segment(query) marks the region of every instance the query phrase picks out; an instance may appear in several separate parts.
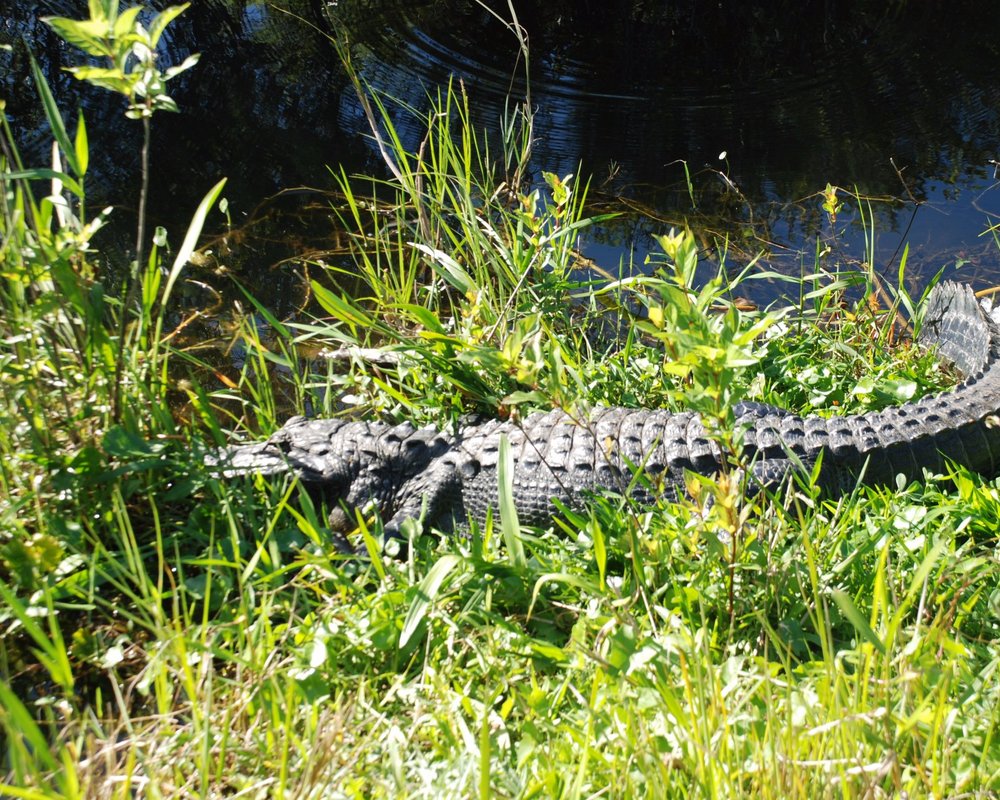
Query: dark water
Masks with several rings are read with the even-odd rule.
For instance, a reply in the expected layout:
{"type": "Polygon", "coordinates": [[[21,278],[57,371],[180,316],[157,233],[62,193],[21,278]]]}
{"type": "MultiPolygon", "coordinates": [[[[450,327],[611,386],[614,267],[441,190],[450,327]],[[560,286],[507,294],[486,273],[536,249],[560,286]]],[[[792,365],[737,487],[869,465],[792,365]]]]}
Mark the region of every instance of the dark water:
{"type": "MultiPolygon", "coordinates": [[[[529,95],[536,112],[533,170],[590,176],[593,198],[604,209],[630,210],[621,219],[588,232],[584,251],[610,272],[642,262],[655,234],[687,221],[733,239],[731,258],[738,264],[763,248],[766,263],[791,273],[812,269],[818,236],[833,250],[823,263],[858,263],[866,258],[857,202],[850,199],[832,227],[817,195],[829,183],[874,199],[876,267],[894,277],[903,242],[910,244],[910,277],[917,285],[944,266],[981,285],[1000,283],[998,248],[983,232],[1000,212],[993,162],[1000,142],[1000,17],[980,2],[702,2],[660,3],[607,0],[511,1],[531,44],[527,72],[515,38],[504,21],[512,17],[506,1],[491,3],[496,16],[474,0],[441,0],[250,3],[199,0],[173,24],[163,57],[170,64],[197,50],[202,63],[171,86],[183,113],[155,117],[152,214],[179,242],[187,215],[217,178],[228,175],[227,198],[239,248],[222,255],[225,265],[279,309],[295,302],[299,280],[285,259],[327,248],[334,234],[322,192],[334,187],[327,166],[344,165],[349,172],[378,173],[383,170],[357,99],[344,75],[330,37],[346,37],[361,75],[375,87],[423,112],[428,96],[454,76],[463,80],[480,126],[496,132],[507,98],[529,95]]],[[[42,62],[65,109],[83,103],[93,135],[94,163],[89,190],[123,205],[117,215],[126,230],[137,185],[138,129],[122,117],[119,99],[78,85],[56,68],[78,57],[36,21],[43,14],[83,15],[86,2],[14,3],[0,19],[0,40],[14,43],[14,52],[0,55],[0,87],[29,154],[43,154],[47,133],[27,80],[22,37],[42,62]]],[[[416,118],[399,111],[396,123],[414,148],[424,132],[416,118]]]]}

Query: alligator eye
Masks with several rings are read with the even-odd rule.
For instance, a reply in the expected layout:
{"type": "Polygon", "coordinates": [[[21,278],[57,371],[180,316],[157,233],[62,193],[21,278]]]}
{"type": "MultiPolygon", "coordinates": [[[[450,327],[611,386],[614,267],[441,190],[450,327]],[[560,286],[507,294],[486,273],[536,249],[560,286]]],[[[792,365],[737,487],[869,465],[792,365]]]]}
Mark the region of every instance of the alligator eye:
{"type": "Polygon", "coordinates": [[[469,459],[462,462],[460,469],[463,479],[468,480],[472,480],[479,474],[481,467],[480,461],[473,459],[469,459]]]}

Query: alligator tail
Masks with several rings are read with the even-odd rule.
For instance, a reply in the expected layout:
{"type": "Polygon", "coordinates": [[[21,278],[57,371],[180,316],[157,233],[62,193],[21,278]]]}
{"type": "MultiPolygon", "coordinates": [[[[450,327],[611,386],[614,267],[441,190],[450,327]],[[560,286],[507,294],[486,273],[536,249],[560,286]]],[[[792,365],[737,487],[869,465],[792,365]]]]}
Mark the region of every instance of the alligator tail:
{"type": "Polygon", "coordinates": [[[975,377],[986,369],[991,359],[996,357],[995,349],[999,336],[994,322],[987,314],[968,286],[951,282],[940,283],[933,289],[927,301],[918,335],[918,341],[929,349],[935,349],[940,356],[954,365],[966,379],[975,377]]]}

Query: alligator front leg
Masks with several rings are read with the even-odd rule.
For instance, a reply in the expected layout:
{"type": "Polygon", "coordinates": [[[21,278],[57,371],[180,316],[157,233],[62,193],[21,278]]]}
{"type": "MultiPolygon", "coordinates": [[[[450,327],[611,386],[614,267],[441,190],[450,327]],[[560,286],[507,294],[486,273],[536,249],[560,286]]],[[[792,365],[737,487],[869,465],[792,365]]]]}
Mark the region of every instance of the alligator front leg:
{"type": "Polygon", "coordinates": [[[466,524],[466,514],[462,497],[462,480],[459,470],[452,459],[437,459],[425,472],[412,478],[401,486],[398,493],[398,502],[391,510],[391,516],[384,523],[385,538],[405,539],[402,529],[403,522],[409,519],[422,520],[424,526],[448,533],[466,524]]]}

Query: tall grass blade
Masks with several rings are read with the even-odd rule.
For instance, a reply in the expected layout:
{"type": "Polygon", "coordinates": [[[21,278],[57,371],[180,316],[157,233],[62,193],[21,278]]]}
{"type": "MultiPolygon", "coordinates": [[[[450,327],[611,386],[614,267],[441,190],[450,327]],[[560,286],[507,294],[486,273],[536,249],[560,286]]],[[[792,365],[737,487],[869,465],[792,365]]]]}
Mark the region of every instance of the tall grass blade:
{"type": "Polygon", "coordinates": [[[830,593],[834,601],[844,614],[861,637],[876,648],[883,657],[887,653],[885,645],[876,634],[848,594],[841,590],[834,590],[830,593]]]}
{"type": "Polygon", "coordinates": [[[188,228],[182,244],[177,253],[163,290],[161,302],[161,307],[165,308],[171,294],[174,284],[196,248],[198,240],[209,212],[219,196],[226,183],[227,179],[223,178],[208,192],[199,204],[188,228]]]}
{"type": "MultiPolygon", "coordinates": [[[[0,722],[6,730],[6,759],[13,763],[6,765],[13,768],[19,773],[26,768],[32,772],[36,781],[44,783],[43,777],[39,772],[39,768],[52,775],[58,775],[61,767],[53,756],[46,738],[31,714],[22,702],[11,690],[7,683],[0,679],[0,722]]],[[[7,791],[7,787],[0,785],[0,790],[7,791]]],[[[52,795],[37,794],[41,797],[52,797],[52,795]]]]}
{"type": "Polygon", "coordinates": [[[499,508],[502,534],[507,550],[509,563],[518,571],[524,571],[528,566],[521,537],[520,525],[514,497],[513,479],[514,467],[508,438],[504,435],[500,440],[498,458],[498,482],[499,508]]]}
{"type": "Polygon", "coordinates": [[[400,649],[405,648],[424,620],[432,607],[442,584],[448,576],[463,560],[457,555],[447,554],[437,560],[420,582],[416,588],[416,595],[407,612],[400,635],[399,644],[400,649]]]}
{"type": "Polygon", "coordinates": [[[84,171],[77,156],[77,150],[71,141],[67,132],[60,112],[43,73],[33,55],[29,54],[30,66],[37,90],[41,99],[46,116],[53,134],[71,169],[76,176],[82,176],[84,171]]]}
{"type": "Polygon", "coordinates": [[[0,596],[6,606],[39,648],[37,655],[40,661],[47,669],[51,678],[69,695],[73,693],[74,683],[73,670],[69,660],[58,623],[54,618],[54,611],[51,607],[51,598],[46,594],[46,599],[50,601],[47,617],[50,628],[49,635],[36,622],[37,617],[29,612],[27,608],[5,583],[0,582],[0,596]]]}

